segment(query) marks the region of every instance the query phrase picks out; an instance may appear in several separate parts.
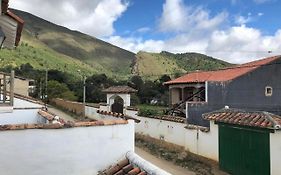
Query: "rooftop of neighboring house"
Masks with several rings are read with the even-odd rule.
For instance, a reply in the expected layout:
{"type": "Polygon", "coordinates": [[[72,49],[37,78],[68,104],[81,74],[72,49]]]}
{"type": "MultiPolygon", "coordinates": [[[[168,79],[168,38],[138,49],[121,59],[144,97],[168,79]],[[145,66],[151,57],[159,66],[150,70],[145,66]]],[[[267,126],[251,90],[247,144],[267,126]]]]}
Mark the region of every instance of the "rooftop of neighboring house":
{"type": "Polygon", "coordinates": [[[203,113],[203,118],[208,120],[212,120],[216,122],[231,124],[244,126],[248,126],[267,129],[275,129],[273,130],[281,129],[281,117],[277,115],[263,111],[249,111],[238,109],[223,109],[216,111],[204,114],[203,113]]]}
{"type": "Polygon", "coordinates": [[[17,26],[15,35],[10,35],[8,30],[12,30],[12,29],[8,27],[6,27],[11,25],[9,22],[3,19],[2,18],[2,23],[1,22],[0,25],[1,28],[1,23],[3,25],[2,30],[5,34],[6,38],[4,44],[9,42],[14,43],[15,46],[18,46],[21,36],[21,35],[23,28],[24,23],[23,19],[22,19],[16,15],[11,11],[10,11],[8,7],[9,7],[9,0],[2,0],[1,7],[1,13],[0,17],[2,15],[6,17],[8,17],[8,19],[11,19],[16,22],[17,26]],[[5,28],[4,25],[6,23],[10,25],[5,25],[5,28]]]}
{"type": "Polygon", "coordinates": [[[108,93],[133,93],[137,92],[137,90],[128,86],[113,86],[108,88],[104,90],[103,91],[103,92],[108,93]]]}
{"type": "Polygon", "coordinates": [[[276,60],[281,58],[281,56],[272,56],[274,57],[270,57],[263,59],[247,63],[235,66],[222,69],[213,71],[196,71],[185,75],[170,81],[164,83],[167,85],[177,84],[192,83],[196,83],[200,82],[202,83],[208,81],[215,81],[219,82],[232,80],[250,72],[262,66],[267,65],[276,60]]]}
{"type": "Polygon", "coordinates": [[[99,173],[98,175],[171,175],[171,174],[166,172],[147,161],[143,159],[139,156],[133,152],[132,153],[131,151],[126,154],[125,158],[124,158],[116,163],[116,164],[111,166],[107,169],[99,173]]]}

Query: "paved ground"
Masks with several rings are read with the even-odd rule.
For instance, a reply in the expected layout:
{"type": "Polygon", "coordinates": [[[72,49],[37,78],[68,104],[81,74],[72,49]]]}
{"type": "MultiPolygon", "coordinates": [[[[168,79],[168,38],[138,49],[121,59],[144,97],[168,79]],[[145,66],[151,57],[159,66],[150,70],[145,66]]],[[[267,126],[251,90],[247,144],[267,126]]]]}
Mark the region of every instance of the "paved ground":
{"type": "Polygon", "coordinates": [[[172,163],[168,161],[158,158],[143,150],[141,148],[135,147],[135,152],[140,156],[146,160],[152,163],[162,169],[174,175],[195,175],[195,173],[188,170],[179,166],[175,165],[172,163]]]}
{"type": "Polygon", "coordinates": [[[50,112],[55,114],[62,118],[66,121],[74,121],[75,119],[68,114],[62,111],[51,106],[48,106],[48,111],[50,111],[50,112]]]}

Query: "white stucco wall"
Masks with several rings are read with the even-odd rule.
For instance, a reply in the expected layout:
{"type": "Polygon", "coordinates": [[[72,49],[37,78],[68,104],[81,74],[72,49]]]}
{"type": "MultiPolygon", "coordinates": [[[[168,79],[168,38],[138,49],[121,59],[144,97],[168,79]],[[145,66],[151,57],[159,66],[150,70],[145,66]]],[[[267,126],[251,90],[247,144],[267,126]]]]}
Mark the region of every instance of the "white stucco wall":
{"type": "Polygon", "coordinates": [[[270,157],[271,163],[270,161],[271,167],[271,175],[280,175],[281,173],[281,168],[280,163],[281,157],[280,159],[281,153],[281,131],[275,131],[275,133],[270,133],[270,157]]]}
{"type": "Polygon", "coordinates": [[[46,120],[42,120],[42,116],[41,118],[38,114],[38,110],[40,109],[25,109],[21,110],[13,110],[13,112],[11,113],[1,113],[0,116],[0,125],[9,124],[32,124],[41,123],[45,121],[46,120]]]}
{"type": "Polygon", "coordinates": [[[117,96],[121,97],[123,99],[124,103],[124,107],[130,106],[130,94],[107,94],[107,103],[111,108],[111,106],[114,102],[114,100],[116,97],[117,96]]]}
{"type": "MultiPolygon", "coordinates": [[[[44,121],[38,114],[38,110],[43,106],[41,105],[24,100],[18,98],[14,98],[14,105],[11,109],[6,111],[4,110],[0,110],[1,111],[0,118],[0,124],[23,124],[27,123],[31,124],[40,123],[44,121]]],[[[2,106],[0,109],[3,108],[7,108],[2,106]]]]}
{"type": "Polygon", "coordinates": [[[33,103],[29,101],[17,98],[14,98],[14,106],[12,107],[17,108],[41,108],[42,106],[42,105],[35,103],[33,103]]]}
{"type": "Polygon", "coordinates": [[[186,129],[185,135],[186,134],[185,142],[185,146],[186,150],[188,150],[193,153],[218,161],[218,127],[212,120],[210,123],[210,131],[208,132],[203,132],[198,129],[199,130],[193,129],[186,129]]]}
{"type": "Polygon", "coordinates": [[[199,130],[193,129],[185,129],[186,124],[150,118],[145,117],[133,116],[142,121],[135,125],[135,132],[138,133],[150,136],[157,139],[163,139],[168,142],[173,143],[185,147],[185,149],[193,153],[218,161],[218,126],[212,122],[210,124],[210,132],[203,132],[199,130]]]}
{"type": "Polygon", "coordinates": [[[33,175],[95,175],[100,170],[102,170],[115,163],[122,158],[123,158],[128,151],[134,151],[134,122],[129,120],[129,124],[123,125],[102,126],[84,127],[64,129],[37,129],[10,131],[0,131],[0,138],[1,142],[0,147],[0,171],[6,175],[20,175],[24,174],[33,175]]]}
{"type": "Polygon", "coordinates": [[[135,132],[138,133],[151,136],[152,137],[158,139],[162,139],[168,142],[176,144],[181,146],[185,146],[185,134],[186,130],[184,127],[187,125],[183,123],[172,122],[163,120],[154,119],[145,117],[139,117],[135,117],[141,121],[141,122],[135,125],[135,132]]]}
{"type": "Polygon", "coordinates": [[[95,119],[97,119],[94,117],[96,117],[98,113],[97,114],[97,110],[98,110],[100,109],[90,106],[85,106],[85,115],[90,118],[95,119]]]}
{"type": "Polygon", "coordinates": [[[98,108],[93,107],[89,106],[86,106],[85,109],[85,115],[90,118],[92,119],[99,120],[124,120],[121,118],[119,118],[108,115],[102,115],[98,113],[97,112],[98,108]]]}

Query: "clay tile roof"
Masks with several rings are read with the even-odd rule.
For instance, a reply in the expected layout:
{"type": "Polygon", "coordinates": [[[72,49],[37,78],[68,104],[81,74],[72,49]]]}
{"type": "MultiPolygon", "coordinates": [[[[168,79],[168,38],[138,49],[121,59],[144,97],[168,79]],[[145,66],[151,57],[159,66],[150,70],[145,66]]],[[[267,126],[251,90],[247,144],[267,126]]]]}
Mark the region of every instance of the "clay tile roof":
{"type": "Polygon", "coordinates": [[[106,89],[102,91],[104,92],[107,93],[133,93],[137,92],[137,90],[132,88],[128,86],[113,86],[106,89]]]}
{"type": "Polygon", "coordinates": [[[101,110],[97,110],[97,113],[103,115],[108,115],[114,117],[123,119],[128,120],[130,119],[135,121],[136,123],[140,123],[140,120],[137,119],[133,117],[126,115],[125,115],[121,113],[110,112],[101,110]]]}
{"type": "Polygon", "coordinates": [[[116,164],[112,166],[108,169],[99,174],[100,175],[144,175],[148,174],[146,172],[142,170],[138,167],[130,163],[130,162],[127,158],[120,161],[116,164]]]}
{"type": "Polygon", "coordinates": [[[203,114],[203,118],[209,120],[213,120],[217,122],[225,123],[234,124],[245,126],[251,126],[260,128],[275,129],[281,129],[281,117],[277,115],[262,111],[254,111],[250,112],[237,109],[221,109],[223,110],[216,111],[209,113],[203,114]]]}
{"type": "Polygon", "coordinates": [[[280,56],[273,56],[275,57],[271,57],[255,61],[240,65],[227,68],[214,71],[198,71],[190,73],[170,81],[163,83],[167,85],[171,84],[192,83],[200,82],[213,81],[227,81],[232,80],[243,75],[256,69],[262,66],[270,63],[280,58],[281,58],[280,56]]]}
{"type": "Polygon", "coordinates": [[[159,116],[141,116],[144,117],[158,119],[162,120],[175,122],[180,123],[185,123],[186,119],[186,118],[174,116],[166,115],[163,115],[159,116]]]}

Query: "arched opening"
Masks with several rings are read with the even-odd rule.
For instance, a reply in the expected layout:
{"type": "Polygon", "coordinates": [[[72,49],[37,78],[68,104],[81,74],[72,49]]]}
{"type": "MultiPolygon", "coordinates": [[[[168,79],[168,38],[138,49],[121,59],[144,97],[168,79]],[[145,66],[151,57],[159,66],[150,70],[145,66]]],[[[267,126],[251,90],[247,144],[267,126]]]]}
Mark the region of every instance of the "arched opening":
{"type": "Polygon", "coordinates": [[[115,96],[114,98],[114,102],[111,106],[111,111],[113,112],[122,113],[123,115],[124,101],[120,96],[119,96],[115,96]]]}

